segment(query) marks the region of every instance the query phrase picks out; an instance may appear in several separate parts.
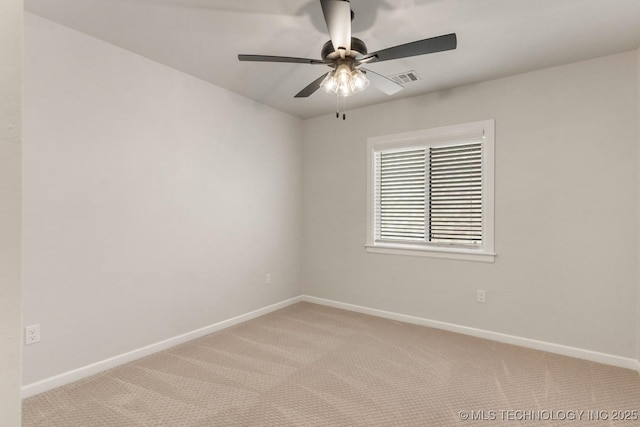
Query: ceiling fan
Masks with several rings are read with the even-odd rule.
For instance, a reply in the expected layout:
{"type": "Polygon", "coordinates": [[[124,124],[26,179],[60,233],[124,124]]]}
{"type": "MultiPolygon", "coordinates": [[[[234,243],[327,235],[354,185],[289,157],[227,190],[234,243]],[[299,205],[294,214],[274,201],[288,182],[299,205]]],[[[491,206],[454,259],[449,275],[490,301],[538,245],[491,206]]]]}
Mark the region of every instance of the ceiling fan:
{"type": "MultiPolygon", "coordinates": [[[[349,0],[320,0],[325,21],[331,40],[325,43],[321,51],[321,59],[313,59],[292,57],[246,54],[238,54],[238,60],[243,61],[310,64],[315,65],[326,65],[334,69],[319,77],[294,96],[298,98],[308,97],[322,87],[326,92],[337,94],[339,105],[340,99],[362,91],[367,88],[370,82],[378,89],[390,96],[404,88],[396,82],[361,66],[367,64],[457,49],[457,38],[455,33],[434,37],[396,46],[370,53],[362,40],[351,36],[351,22],[355,15],[351,8],[349,0]]],[[[339,109],[335,117],[339,117],[339,109]]]]}

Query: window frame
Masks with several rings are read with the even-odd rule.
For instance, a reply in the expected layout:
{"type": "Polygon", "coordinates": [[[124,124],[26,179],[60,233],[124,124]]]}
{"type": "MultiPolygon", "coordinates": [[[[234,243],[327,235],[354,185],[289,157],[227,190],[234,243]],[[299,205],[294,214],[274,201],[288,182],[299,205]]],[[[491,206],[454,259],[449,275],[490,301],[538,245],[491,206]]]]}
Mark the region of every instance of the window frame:
{"type": "Polygon", "coordinates": [[[372,253],[431,257],[486,262],[494,262],[496,255],[494,251],[494,203],[495,147],[495,119],[485,120],[380,136],[369,137],[367,141],[367,234],[366,251],[372,253]],[[483,134],[482,145],[482,244],[476,248],[468,246],[449,245],[440,243],[375,242],[375,170],[375,153],[386,150],[407,149],[454,144],[469,140],[483,134]]]}

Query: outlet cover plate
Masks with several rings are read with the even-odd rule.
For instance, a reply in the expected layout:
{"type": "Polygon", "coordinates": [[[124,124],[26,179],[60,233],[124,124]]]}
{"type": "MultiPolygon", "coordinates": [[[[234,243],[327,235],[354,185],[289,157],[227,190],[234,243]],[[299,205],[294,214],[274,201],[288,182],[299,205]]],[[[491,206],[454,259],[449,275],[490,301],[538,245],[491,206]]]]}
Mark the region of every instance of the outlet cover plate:
{"type": "Polygon", "coordinates": [[[35,324],[37,325],[33,325],[25,327],[25,344],[28,345],[40,342],[40,324],[35,324]]]}

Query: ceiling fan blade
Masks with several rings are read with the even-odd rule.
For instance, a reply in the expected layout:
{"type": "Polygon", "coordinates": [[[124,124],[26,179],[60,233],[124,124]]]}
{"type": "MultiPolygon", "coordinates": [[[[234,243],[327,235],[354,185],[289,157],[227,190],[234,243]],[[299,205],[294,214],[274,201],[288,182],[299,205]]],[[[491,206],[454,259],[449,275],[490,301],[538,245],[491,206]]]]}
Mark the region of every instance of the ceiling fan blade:
{"type": "Polygon", "coordinates": [[[321,0],[321,4],[325,20],[330,37],[335,51],[339,52],[340,49],[345,50],[347,57],[350,53],[351,45],[351,8],[349,0],[321,0]]]}
{"type": "Polygon", "coordinates": [[[261,55],[243,54],[239,54],[237,58],[241,61],[264,62],[292,63],[320,64],[330,64],[331,61],[318,60],[314,59],[302,58],[291,57],[275,56],[261,55]]]}
{"type": "Polygon", "coordinates": [[[322,82],[325,78],[327,74],[324,74],[315,80],[307,86],[297,94],[296,93],[295,98],[301,98],[308,97],[311,95],[319,89],[322,82]]]}
{"type": "Polygon", "coordinates": [[[396,46],[368,54],[357,60],[360,62],[377,62],[397,59],[427,54],[456,49],[457,45],[457,38],[455,33],[439,36],[396,46]]]}
{"type": "Polygon", "coordinates": [[[392,80],[384,76],[374,72],[368,69],[359,68],[366,73],[366,77],[368,78],[372,85],[384,93],[388,95],[392,95],[398,92],[404,88],[404,87],[398,84],[392,80]]]}

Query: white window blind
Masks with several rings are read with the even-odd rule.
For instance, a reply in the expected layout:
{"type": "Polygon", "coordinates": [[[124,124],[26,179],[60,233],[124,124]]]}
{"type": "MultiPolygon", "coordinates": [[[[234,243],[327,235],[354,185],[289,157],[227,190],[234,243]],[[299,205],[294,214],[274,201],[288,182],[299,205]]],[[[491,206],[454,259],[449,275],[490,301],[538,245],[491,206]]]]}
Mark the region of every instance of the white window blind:
{"type": "Polygon", "coordinates": [[[421,241],[425,240],[425,209],[426,205],[425,194],[425,162],[426,156],[425,149],[395,152],[384,152],[376,154],[377,172],[376,183],[378,200],[376,204],[377,210],[377,234],[379,239],[398,240],[421,241]]]}
{"type": "Polygon", "coordinates": [[[470,144],[436,147],[430,148],[429,163],[429,242],[469,245],[482,245],[482,149],[481,142],[475,142],[470,144]]]}
{"type": "Polygon", "coordinates": [[[412,243],[430,243],[446,245],[482,245],[482,142],[479,138],[467,143],[440,144],[413,149],[376,151],[375,156],[375,236],[377,241],[398,241],[412,243]]]}

